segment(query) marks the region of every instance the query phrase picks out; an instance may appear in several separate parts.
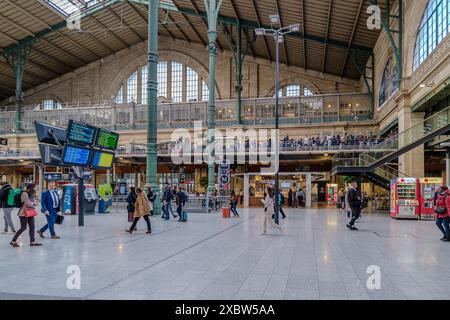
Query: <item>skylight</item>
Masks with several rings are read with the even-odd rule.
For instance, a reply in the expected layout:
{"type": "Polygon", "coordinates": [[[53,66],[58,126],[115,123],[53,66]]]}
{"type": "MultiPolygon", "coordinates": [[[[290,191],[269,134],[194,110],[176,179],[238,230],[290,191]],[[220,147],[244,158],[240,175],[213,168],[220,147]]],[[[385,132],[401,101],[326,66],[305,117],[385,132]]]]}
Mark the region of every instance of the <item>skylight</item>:
{"type": "Polygon", "coordinates": [[[79,11],[83,11],[90,7],[102,2],[98,0],[41,0],[43,3],[67,17],[75,12],[79,11]]]}

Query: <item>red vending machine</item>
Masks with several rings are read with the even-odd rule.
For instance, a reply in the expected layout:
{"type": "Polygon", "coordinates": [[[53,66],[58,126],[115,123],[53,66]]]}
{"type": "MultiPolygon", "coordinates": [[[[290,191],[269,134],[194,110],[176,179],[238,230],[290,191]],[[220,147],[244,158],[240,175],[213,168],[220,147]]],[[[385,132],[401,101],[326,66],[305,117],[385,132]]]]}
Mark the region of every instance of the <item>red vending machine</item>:
{"type": "Polygon", "coordinates": [[[420,191],[418,179],[414,178],[399,178],[391,181],[391,217],[397,219],[420,219],[420,206],[419,199],[420,191]]]}
{"type": "Polygon", "coordinates": [[[326,200],[328,203],[329,204],[337,204],[338,196],[338,185],[336,184],[326,184],[326,200]]]}
{"type": "Polygon", "coordinates": [[[435,219],[434,206],[434,196],[435,192],[439,190],[443,183],[443,178],[431,178],[419,178],[420,188],[420,219],[435,219]]]}

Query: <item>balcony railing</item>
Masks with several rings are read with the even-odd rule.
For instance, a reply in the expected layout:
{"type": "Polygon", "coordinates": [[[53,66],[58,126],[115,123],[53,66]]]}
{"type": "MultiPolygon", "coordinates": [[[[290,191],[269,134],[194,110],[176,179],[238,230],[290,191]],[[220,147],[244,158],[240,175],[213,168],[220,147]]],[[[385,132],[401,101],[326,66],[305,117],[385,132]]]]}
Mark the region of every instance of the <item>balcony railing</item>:
{"type": "MultiPolygon", "coordinates": [[[[52,110],[34,110],[34,106],[26,106],[22,108],[21,121],[21,133],[34,133],[34,121],[40,121],[63,127],[67,125],[69,119],[83,122],[112,130],[142,130],[146,129],[147,105],[123,104],[117,104],[106,102],[88,103],[62,104],[62,109],[52,110]]],[[[368,94],[358,93],[356,94],[345,94],[323,95],[303,97],[286,97],[280,98],[280,124],[289,125],[305,125],[340,122],[353,122],[366,121],[371,119],[368,94]]],[[[159,129],[193,128],[195,122],[199,121],[206,127],[208,102],[187,102],[185,103],[172,103],[158,104],[157,111],[157,121],[159,129]]],[[[275,112],[275,98],[259,98],[257,99],[242,99],[241,110],[242,124],[248,126],[268,126],[274,124],[275,112]]],[[[238,125],[236,107],[236,100],[222,100],[216,102],[216,126],[223,127],[238,125]]],[[[11,134],[16,133],[15,126],[16,117],[14,108],[3,108],[0,112],[0,134],[11,134]]]]}

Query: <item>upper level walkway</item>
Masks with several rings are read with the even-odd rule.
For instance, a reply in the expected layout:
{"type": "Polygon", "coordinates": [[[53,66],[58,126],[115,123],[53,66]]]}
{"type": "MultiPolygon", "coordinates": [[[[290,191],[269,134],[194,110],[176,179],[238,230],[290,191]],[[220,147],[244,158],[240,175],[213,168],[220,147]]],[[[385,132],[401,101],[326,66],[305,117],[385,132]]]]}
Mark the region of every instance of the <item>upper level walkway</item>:
{"type": "MultiPolygon", "coordinates": [[[[33,106],[24,106],[21,112],[20,133],[34,133],[34,121],[46,122],[56,126],[66,127],[69,119],[83,122],[112,130],[145,130],[147,121],[147,105],[129,104],[116,104],[112,102],[88,102],[84,103],[61,104],[62,108],[50,110],[38,110],[33,106]]],[[[342,122],[358,123],[371,120],[369,96],[363,93],[355,93],[353,94],[338,94],[280,98],[280,125],[299,125],[326,124],[342,122]]],[[[225,127],[242,125],[258,127],[273,126],[275,122],[275,98],[271,98],[243,99],[241,105],[241,123],[238,122],[237,109],[237,100],[221,100],[216,102],[216,127],[225,127]]],[[[208,102],[169,103],[158,104],[158,117],[157,121],[159,129],[193,128],[196,121],[200,121],[206,128],[208,102]]],[[[14,106],[0,108],[0,135],[16,134],[16,114],[14,106]]]]}

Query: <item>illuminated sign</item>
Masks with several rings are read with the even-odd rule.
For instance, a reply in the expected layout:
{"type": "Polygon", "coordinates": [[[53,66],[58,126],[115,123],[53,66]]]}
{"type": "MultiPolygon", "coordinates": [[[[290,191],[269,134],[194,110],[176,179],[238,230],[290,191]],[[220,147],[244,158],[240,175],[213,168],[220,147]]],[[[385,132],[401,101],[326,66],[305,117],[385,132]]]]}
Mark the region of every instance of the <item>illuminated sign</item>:
{"type": "Polygon", "coordinates": [[[88,148],[81,147],[69,144],[67,144],[64,149],[63,154],[63,159],[62,161],[64,165],[84,166],[88,165],[91,153],[91,150],[88,148]]]}
{"type": "Polygon", "coordinates": [[[112,167],[114,158],[114,154],[112,153],[100,151],[94,151],[94,152],[92,156],[91,167],[95,169],[108,169],[112,167]]]}
{"type": "Polygon", "coordinates": [[[115,151],[117,148],[119,137],[117,133],[100,128],[98,131],[97,137],[96,139],[95,146],[102,149],[106,149],[110,150],[115,151]]]}
{"type": "Polygon", "coordinates": [[[97,129],[95,127],[85,124],[71,120],[69,121],[67,132],[67,139],[71,142],[79,143],[87,145],[93,145],[95,138],[97,129]]]}

